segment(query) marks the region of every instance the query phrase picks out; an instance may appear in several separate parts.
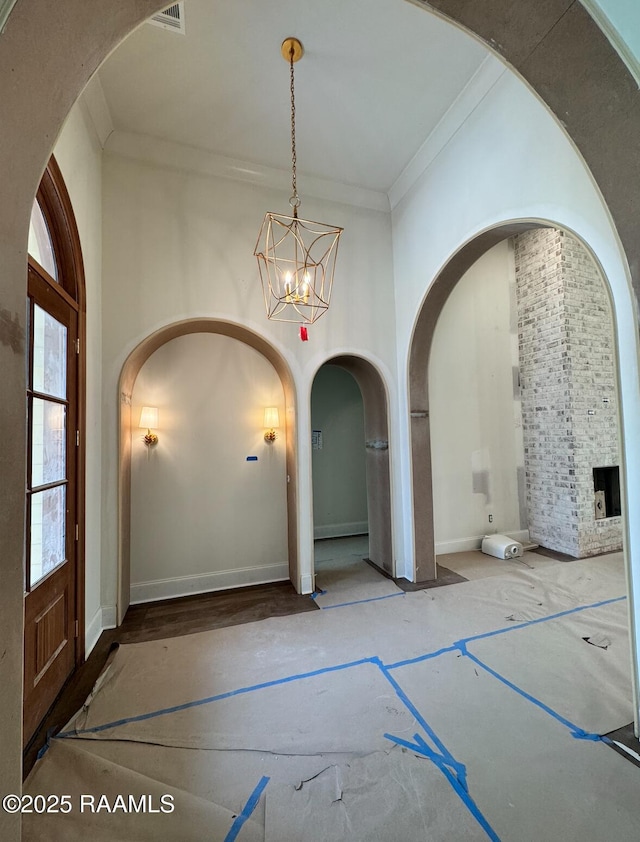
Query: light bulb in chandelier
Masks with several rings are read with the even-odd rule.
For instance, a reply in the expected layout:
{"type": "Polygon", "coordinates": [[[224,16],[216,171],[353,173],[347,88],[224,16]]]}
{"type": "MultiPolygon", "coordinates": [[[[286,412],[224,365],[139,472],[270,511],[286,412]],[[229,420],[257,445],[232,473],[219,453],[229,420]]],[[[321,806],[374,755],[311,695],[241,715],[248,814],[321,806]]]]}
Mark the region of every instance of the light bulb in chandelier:
{"type": "Polygon", "coordinates": [[[309,302],[312,285],[311,274],[305,270],[300,279],[300,271],[293,274],[289,271],[285,272],[284,285],[285,303],[300,304],[308,304],[309,302]]]}
{"type": "Polygon", "coordinates": [[[291,215],[266,212],[254,252],[258,262],[267,316],[271,320],[295,322],[303,325],[314,323],[328,308],[330,303],[338,244],[343,228],[300,218],[297,213],[301,202],[297,192],[297,175],[296,166],[294,65],[303,55],[303,46],[297,38],[286,38],[281,47],[281,53],[290,65],[292,180],[292,194],[289,201],[292,209],[291,215]]]}

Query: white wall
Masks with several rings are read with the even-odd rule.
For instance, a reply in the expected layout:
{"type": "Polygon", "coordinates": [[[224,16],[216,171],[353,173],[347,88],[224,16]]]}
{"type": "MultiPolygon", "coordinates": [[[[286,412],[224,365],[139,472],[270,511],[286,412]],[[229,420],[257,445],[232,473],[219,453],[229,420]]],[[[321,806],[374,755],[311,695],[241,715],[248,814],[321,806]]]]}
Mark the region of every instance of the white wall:
{"type": "Polygon", "coordinates": [[[296,325],[267,321],[253,250],[265,211],[287,211],[289,192],[285,178],[282,192],[159,164],[149,164],[119,155],[104,155],[103,330],[105,415],[104,420],[104,556],[109,575],[103,598],[115,605],[117,560],[117,447],[118,379],[127,356],[145,337],[164,325],[192,317],[219,318],[241,323],[273,344],[291,368],[298,395],[297,411],[299,552],[302,579],[296,584],[309,593],[312,589],[311,569],[313,560],[310,394],[312,379],[321,364],[336,353],[360,353],[375,364],[389,381],[396,367],[390,219],[387,213],[304,197],[304,180],[299,185],[303,200],[301,215],[345,227],[340,245],[331,309],[310,330],[310,341],[301,344],[296,325]]]}
{"type": "Polygon", "coordinates": [[[284,397],[281,383],[271,364],[256,350],[233,338],[208,333],[181,336],[163,345],[142,366],[132,394],[133,422],[137,424],[143,404],[159,407],[158,444],[149,450],[141,439],[146,431],[132,428],[131,598],[132,603],[288,578],[285,444],[282,429],[274,444],[264,442],[264,406],[278,406],[283,415],[284,397]],[[257,461],[247,461],[248,456],[258,456],[257,461]]]}
{"type": "Polygon", "coordinates": [[[366,460],[363,399],[358,384],[350,373],[336,366],[326,365],[319,370],[314,380],[311,395],[311,422],[313,431],[320,431],[322,435],[322,449],[312,450],[314,534],[316,539],[368,533],[366,475],[366,460]]]}
{"type": "Polygon", "coordinates": [[[520,401],[517,386],[518,345],[513,252],[510,241],[504,241],[489,251],[467,271],[448,298],[437,323],[429,363],[429,405],[431,437],[436,547],[438,553],[455,552],[479,547],[483,535],[496,532],[510,534],[526,539],[526,504],[524,498],[524,458],[520,401]]]}
{"type": "Polygon", "coordinates": [[[86,283],[86,350],[86,541],[85,564],[86,579],[85,596],[86,623],[85,638],[87,655],[94,646],[103,627],[112,623],[112,618],[103,618],[101,594],[101,502],[102,359],[101,298],[102,246],[102,149],[83,97],[72,109],[54,149],[54,154],[62,172],[72,203],[80,238],[86,283]]]}

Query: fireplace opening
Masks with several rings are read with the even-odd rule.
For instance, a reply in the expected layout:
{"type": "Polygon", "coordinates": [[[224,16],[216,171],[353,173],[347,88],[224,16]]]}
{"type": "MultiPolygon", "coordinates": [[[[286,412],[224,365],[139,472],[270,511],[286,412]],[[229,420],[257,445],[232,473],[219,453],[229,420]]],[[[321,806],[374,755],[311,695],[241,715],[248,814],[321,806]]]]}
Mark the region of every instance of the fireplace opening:
{"type": "Polygon", "coordinates": [[[620,488],[619,479],[619,466],[610,466],[608,467],[599,467],[593,469],[594,492],[595,496],[595,518],[600,519],[621,516],[620,488]]]}

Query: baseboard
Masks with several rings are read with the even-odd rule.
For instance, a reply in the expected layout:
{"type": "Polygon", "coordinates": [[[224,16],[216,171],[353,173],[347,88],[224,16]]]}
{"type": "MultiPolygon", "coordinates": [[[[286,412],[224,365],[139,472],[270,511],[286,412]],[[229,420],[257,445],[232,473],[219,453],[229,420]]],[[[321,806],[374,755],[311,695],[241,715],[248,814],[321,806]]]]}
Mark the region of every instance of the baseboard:
{"type": "MultiPolygon", "coordinates": [[[[485,536],[481,536],[466,538],[450,541],[436,543],[435,549],[437,555],[468,551],[473,550],[480,549],[482,540],[485,536]]],[[[518,531],[500,532],[513,540],[529,545],[530,542],[528,530],[516,530],[518,531]]]]}
{"type": "Polygon", "coordinates": [[[117,619],[117,606],[102,606],[102,625],[103,629],[114,629],[118,626],[117,619]]]}
{"type": "Polygon", "coordinates": [[[367,534],[369,530],[368,520],[360,522],[356,522],[336,524],[332,524],[314,527],[314,540],[341,537],[346,537],[358,535],[367,534]]]}
{"type": "Polygon", "coordinates": [[[116,628],[117,624],[116,620],[117,616],[117,611],[115,606],[101,606],[95,613],[91,620],[85,628],[85,659],[87,658],[95,646],[104,630],[116,628]]]}
{"type": "Polygon", "coordinates": [[[289,568],[287,562],[265,566],[243,568],[182,577],[171,578],[132,584],[130,592],[130,604],[136,604],[198,594],[244,586],[270,583],[289,579],[289,568]]]}
{"type": "Polygon", "coordinates": [[[103,611],[100,606],[85,629],[85,657],[88,657],[96,644],[103,630],[103,611]]]}

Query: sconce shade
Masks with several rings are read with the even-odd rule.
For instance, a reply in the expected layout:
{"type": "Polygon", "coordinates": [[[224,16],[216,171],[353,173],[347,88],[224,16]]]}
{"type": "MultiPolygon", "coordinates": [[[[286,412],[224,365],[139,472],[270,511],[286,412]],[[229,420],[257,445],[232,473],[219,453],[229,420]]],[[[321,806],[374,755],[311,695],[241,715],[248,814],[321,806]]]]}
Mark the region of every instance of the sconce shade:
{"type": "Polygon", "coordinates": [[[158,408],[154,407],[144,406],[142,408],[139,425],[139,428],[150,429],[158,429],[158,408]]]}
{"type": "Polygon", "coordinates": [[[266,407],[264,411],[264,428],[274,429],[279,427],[279,415],[277,407],[266,407]]]}

